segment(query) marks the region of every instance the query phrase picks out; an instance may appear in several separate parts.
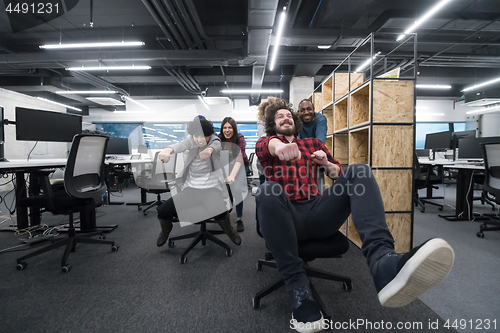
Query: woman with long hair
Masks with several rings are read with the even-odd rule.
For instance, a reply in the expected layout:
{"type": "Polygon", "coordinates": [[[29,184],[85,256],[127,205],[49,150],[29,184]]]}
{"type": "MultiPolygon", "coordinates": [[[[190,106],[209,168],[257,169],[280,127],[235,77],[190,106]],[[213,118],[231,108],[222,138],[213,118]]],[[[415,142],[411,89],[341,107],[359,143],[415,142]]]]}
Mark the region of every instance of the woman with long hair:
{"type": "Polygon", "coordinates": [[[245,151],[245,140],[243,135],[237,131],[237,122],[231,117],[225,117],[221,123],[221,130],[219,134],[219,137],[222,143],[222,149],[229,150],[230,162],[230,172],[225,181],[230,184],[236,205],[237,220],[236,222],[237,226],[236,230],[240,232],[244,231],[244,227],[242,218],[243,210],[243,199],[242,195],[243,189],[243,184],[245,184],[247,171],[249,167],[249,161],[245,151]]]}

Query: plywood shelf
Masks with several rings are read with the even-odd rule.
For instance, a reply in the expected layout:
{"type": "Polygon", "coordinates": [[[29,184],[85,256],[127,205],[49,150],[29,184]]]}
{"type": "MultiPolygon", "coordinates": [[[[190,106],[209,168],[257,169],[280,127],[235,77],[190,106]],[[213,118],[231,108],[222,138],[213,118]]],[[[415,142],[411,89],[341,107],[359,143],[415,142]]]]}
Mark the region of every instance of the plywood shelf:
{"type": "Polygon", "coordinates": [[[350,95],[349,116],[349,126],[352,127],[357,125],[363,123],[370,121],[370,87],[369,83],[363,86],[355,91],[350,95]]]}
{"type": "Polygon", "coordinates": [[[334,128],[333,123],[334,125],[334,120],[333,105],[331,104],[322,110],[322,114],[327,118],[327,135],[329,135],[333,134],[333,130],[334,128]]]}
{"type": "Polygon", "coordinates": [[[392,167],[397,168],[408,167],[412,167],[413,163],[413,149],[414,145],[413,138],[413,126],[409,125],[378,125],[374,124],[372,128],[373,132],[372,145],[372,167],[392,167]]]}
{"type": "Polygon", "coordinates": [[[349,144],[349,136],[347,132],[340,134],[334,134],[333,137],[333,157],[337,160],[342,164],[348,164],[349,144]]]}
{"type": "Polygon", "coordinates": [[[406,80],[405,81],[387,80],[373,80],[373,123],[413,123],[414,115],[414,82],[406,80]]]}
{"type": "Polygon", "coordinates": [[[330,76],[323,82],[322,87],[322,102],[323,108],[329,104],[333,102],[333,76],[330,76]]]}
{"type": "Polygon", "coordinates": [[[346,97],[334,103],[334,131],[337,131],[348,127],[348,98],[346,95],[346,97]]]}
{"type": "Polygon", "coordinates": [[[354,164],[358,163],[369,164],[369,155],[370,149],[369,145],[370,129],[368,128],[363,128],[358,130],[349,132],[349,164],[354,164]]]}

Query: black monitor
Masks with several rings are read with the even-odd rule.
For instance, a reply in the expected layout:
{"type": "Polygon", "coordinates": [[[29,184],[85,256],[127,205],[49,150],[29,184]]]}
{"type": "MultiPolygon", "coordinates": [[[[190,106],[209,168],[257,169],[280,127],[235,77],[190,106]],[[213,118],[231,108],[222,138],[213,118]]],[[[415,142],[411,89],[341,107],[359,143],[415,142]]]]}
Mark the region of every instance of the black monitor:
{"type": "Polygon", "coordinates": [[[459,139],[459,143],[458,156],[459,159],[470,159],[475,160],[480,159],[484,159],[483,152],[480,145],[482,143],[500,143],[500,136],[495,137],[491,137],[469,138],[463,138],[459,139]]]}
{"type": "Polygon", "coordinates": [[[432,149],[435,151],[450,149],[451,145],[451,131],[444,131],[446,132],[428,133],[426,136],[425,145],[425,149],[432,149]]]}
{"type": "Polygon", "coordinates": [[[429,157],[430,155],[430,149],[417,149],[415,150],[418,157],[429,157]]]}
{"type": "Polygon", "coordinates": [[[108,142],[106,151],[106,155],[130,155],[129,145],[129,141],[128,138],[110,137],[109,141],[108,142]]]}
{"type": "Polygon", "coordinates": [[[468,131],[464,131],[452,132],[452,138],[451,147],[452,149],[459,148],[459,139],[464,138],[475,138],[476,136],[476,131],[474,130],[466,130],[468,131]]]}
{"type": "Polygon", "coordinates": [[[56,112],[46,111],[17,107],[15,108],[16,118],[16,139],[20,141],[37,141],[60,142],[72,142],[74,136],[82,132],[82,116],[56,112]]]}

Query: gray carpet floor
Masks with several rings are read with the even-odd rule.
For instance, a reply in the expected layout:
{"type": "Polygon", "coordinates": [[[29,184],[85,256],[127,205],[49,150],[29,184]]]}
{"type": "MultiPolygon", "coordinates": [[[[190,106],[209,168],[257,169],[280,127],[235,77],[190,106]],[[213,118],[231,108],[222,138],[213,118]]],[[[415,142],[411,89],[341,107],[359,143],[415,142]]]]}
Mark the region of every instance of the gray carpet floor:
{"type": "MultiPolygon", "coordinates": [[[[219,237],[229,243],[234,252],[232,256],[227,258],[223,249],[209,242],[204,246],[198,245],[188,255],[188,262],[183,265],[179,264],[179,255],[188,244],[189,240],[177,241],[174,248],[155,246],[159,228],[154,209],[145,217],[135,206],[109,205],[97,209],[98,223],[102,225],[116,223],[120,226],[106,236],[121,247],[114,253],[108,245],[80,244],[70,256],[71,271],[65,274],[60,272],[62,248],[28,260],[28,267],[22,271],[15,270],[16,258],[31,250],[25,246],[0,253],[0,332],[289,332],[290,308],[287,292],[281,289],[263,299],[261,309],[252,309],[252,297],[259,290],[279,277],[275,270],[267,268],[257,272],[256,263],[265,251],[264,243],[255,230],[253,197],[249,196],[244,201],[244,218],[246,229],[242,234],[243,244],[235,247],[225,235],[219,237]]],[[[340,283],[318,280],[314,282],[332,316],[332,324],[343,325],[359,321],[360,326],[337,330],[343,332],[451,332],[444,327],[445,320],[454,318],[475,319],[498,315],[498,288],[483,291],[474,298],[465,295],[464,290],[481,290],[483,285],[493,287],[498,276],[498,249],[487,244],[499,242],[499,233],[493,233],[480,240],[474,234],[478,225],[470,222],[453,224],[454,233],[446,228],[438,228],[436,224],[452,224],[433,217],[438,213],[430,208],[424,214],[417,212],[415,220],[415,244],[432,236],[451,236],[458,258],[463,254],[467,259],[457,259],[457,266],[447,281],[408,306],[397,309],[383,308],[378,302],[376,292],[361,251],[353,245],[341,259],[317,259],[312,266],[350,276],[353,281],[353,291],[345,292],[340,283]],[[486,263],[478,259],[473,253],[479,248],[490,253],[486,263]],[[478,303],[491,308],[490,312],[480,312],[478,303]],[[414,327],[410,329],[396,329],[397,323],[414,327]],[[497,259],[495,266],[489,261],[492,257],[497,259]],[[392,329],[382,329],[389,324],[393,325],[392,329]],[[467,237],[467,242],[454,238],[467,237]],[[471,269],[471,263],[479,266],[471,269]]],[[[119,194],[115,192],[110,200],[132,202],[139,200],[139,190],[130,185],[119,194]]],[[[11,231],[2,231],[0,235],[0,250],[20,245],[19,237],[11,231]]],[[[65,217],[44,213],[42,223],[53,225],[63,222],[65,217]]],[[[175,236],[196,230],[196,226],[181,227],[175,225],[171,235],[175,236]]],[[[13,222],[3,205],[0,228],[5,228],[13,222]]],[[[12,200],[7,197],[5,202],[9,204],[12,200]]]]}

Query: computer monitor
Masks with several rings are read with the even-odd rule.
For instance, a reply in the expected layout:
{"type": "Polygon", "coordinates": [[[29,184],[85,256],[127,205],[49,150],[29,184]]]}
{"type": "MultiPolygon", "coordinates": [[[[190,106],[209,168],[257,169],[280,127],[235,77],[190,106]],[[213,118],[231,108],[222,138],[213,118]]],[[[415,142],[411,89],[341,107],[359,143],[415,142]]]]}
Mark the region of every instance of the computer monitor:
{"type": "Polygon", "coordinates": [[[480,145],[482,143],[490,143],[488,142],[496,143],[500,143],[500,136],[495,137],[491,137],[469,138],[463,138],[459,139],[458,158],[463,160],[467,159],[474,160],[479,160],[484,159],[483,152],[480,145]]]}
{"type": "Polygon", "coordinates": [[[110,137],[107,147],[106,151],[106,155],[129,155],[131,154],[129,148],[129,142],[128,138],[110,137]]]}
{"type": "Polygon", "coordinates": [[[82,132],[82,117],[78,115],[24,108],[20,107],[15,107],[16,119],[16,139],[19,141],[37,141],[60,142],[72,142],[74,136],[82,132]]]}
{"type": "Polygon", "coordinates": [[[425,145],[425,149],[432,149],[435,151],[443,151],[447,149],[450,149],[451,145],[451,131],[444,131],[446,132],[428,133],[426,136],[425,145]]]}
{"type": "Polygon", "coordinates": [[[459,139],[462,138],[475,138],[476,136],[476,131],[474,130],[466,130],[468,131],[464,131],[452,132],[452,136],[451,147],[452,149],[459,148],[459,139]]]}
{"type": "Polygon", "coordinates": [[[415,150],[418,157],[429,157],[430,155],[430,149],[417,149],[415,150]]]}

